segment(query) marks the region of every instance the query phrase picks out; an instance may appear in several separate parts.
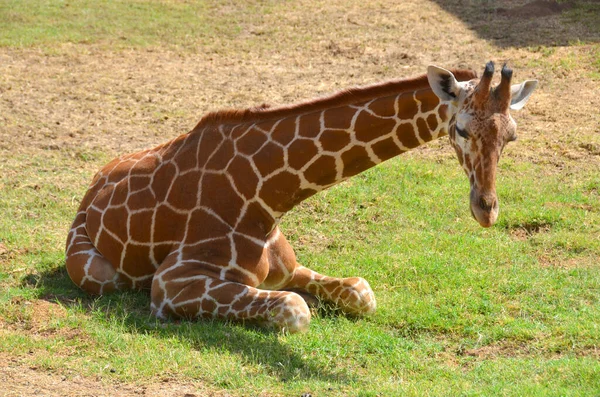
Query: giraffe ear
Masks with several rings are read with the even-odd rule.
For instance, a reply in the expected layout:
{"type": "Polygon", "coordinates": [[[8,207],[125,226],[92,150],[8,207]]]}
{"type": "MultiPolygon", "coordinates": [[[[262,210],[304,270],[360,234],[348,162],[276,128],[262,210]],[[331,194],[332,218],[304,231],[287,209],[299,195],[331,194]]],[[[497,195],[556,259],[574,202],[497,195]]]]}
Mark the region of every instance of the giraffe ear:
{"type": "Polygon", "coordinates": [[[537,80],[528,80],[520,84],[512,85],[511,88],[511,98],[510,109],[514,110],[518,110],[522,109],[529,99],[531,95],[536,87],[538,82],[537,80]]]}
{"type": "Polygon", "coordinates": [[[427,68],[427,77],[430,85],[434,93],[443,101],[454,101],[458,98],[461,89],[454,75],[448,70],[432,65],[427,68]]]}

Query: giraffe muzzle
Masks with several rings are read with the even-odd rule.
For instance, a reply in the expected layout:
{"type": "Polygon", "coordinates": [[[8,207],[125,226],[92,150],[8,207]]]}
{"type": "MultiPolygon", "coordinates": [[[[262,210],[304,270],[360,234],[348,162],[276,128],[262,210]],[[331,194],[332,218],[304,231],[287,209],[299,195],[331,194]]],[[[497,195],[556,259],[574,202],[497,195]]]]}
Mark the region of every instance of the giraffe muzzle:
{"type": "Polygon", "coordinates": [[[475,218],[482,227],[491,227],[496,222],[499,212],[499,203],[496,194],[492,193],[486,193],[482,194],[473,189],[472,188],[470,196],[470,207],[472,216],[475,218]]]}

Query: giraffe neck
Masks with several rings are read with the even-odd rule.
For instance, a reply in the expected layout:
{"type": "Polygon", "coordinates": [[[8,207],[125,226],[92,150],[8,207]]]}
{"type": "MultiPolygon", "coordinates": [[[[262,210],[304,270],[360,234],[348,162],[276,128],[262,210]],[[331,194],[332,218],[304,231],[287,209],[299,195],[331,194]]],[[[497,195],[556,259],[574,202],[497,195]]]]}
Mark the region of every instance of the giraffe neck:
{"type": "Polygon", "coordinates": [[[252,134],[256,143],[256,137],[261,136],[262,144],[252,157],[253,163],[260,176],[257,196],[263,207],[269,211],[274,219],[278,219],[286,212],[305,199],[346,179],[364,171],[386,160],[447,134],[452,107],[446,103],[441,103],[429,87],[417,90],[378,98],[354,104],[314,111],[306,114],[296,115],[277,120],[262,121],[249,126],[236,145],[243,146],[243,138],[252,134]]]}
{"type": "MultiPolygon", "coordinates": [[[[440,101],[430,89],[426,75],[411,79],[396,80],[361,88],[350,89],[327,97],[295,105],[272,108],[266,106],[238,111],[220,111],[207,114],[191,132],[149,152],[150,168],[158,165],[151,180],[154,195],[179,210],[193,212],[193,219],[188,221],[200,228],[210,220],[229,233],[232,239],[236,232],[261,241],[266,240],[284,214],[300,202],[318,192],[332,186],[377,164],[447,133],[453,107],[440,101]],[[151,155],[157,151],[157,159],[151,155]]],[[[457,70],[453,72],[459,81],[470,80],[477,76],[469,70],[457,70]]]]}

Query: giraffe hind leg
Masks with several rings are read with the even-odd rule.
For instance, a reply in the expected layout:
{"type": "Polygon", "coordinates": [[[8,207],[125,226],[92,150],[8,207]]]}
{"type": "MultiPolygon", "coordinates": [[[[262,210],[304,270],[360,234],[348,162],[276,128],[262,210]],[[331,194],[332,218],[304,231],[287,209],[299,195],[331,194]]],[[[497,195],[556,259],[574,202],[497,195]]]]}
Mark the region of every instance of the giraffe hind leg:
{"type": "Polygon", "coordinates": [[[88,236],[85,226],[85,212],[78,213],[68,236],[66,252],[66,266],[68,274],[74,283],[87,292],[93,294],[104,294],[119,289],[123,284],[120,275],[111,264],[95,247],[88,236]]]}

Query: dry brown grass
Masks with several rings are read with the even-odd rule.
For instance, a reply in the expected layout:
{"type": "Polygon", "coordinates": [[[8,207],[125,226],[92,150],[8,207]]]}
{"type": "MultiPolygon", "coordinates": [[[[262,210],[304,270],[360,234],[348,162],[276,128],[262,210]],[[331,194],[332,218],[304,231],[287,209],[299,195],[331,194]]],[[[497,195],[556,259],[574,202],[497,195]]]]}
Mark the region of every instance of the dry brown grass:
{"type": "MultiPolygon", "coordinates": [[[[434,4],[424,7],[418,2],[386,3],[334,2],[325,5],[309,1],[295,7],[289,13],[265,15],[260,26],[244,26],[237,42],[228,44],[227,51],[208,52],[151,48],[112,51],[104,45],[59,45],[50,52],[43,49],[1,49],[0,54],[0,113],[4,122],[0,132],[0,150],[44,153],[54,150],[74,151],[99,150],[113,155],[157,144],[190,130],[206,111],[227,107],[246,107],[265,102],[279,104],[309,98],[350,86],[423,73],[428,64],[433,63],[447,67],[467,67],[479,70],[489,58],[499,62],[510,60],[516,70],[515,79],[536,78],[540,80],[540,88],[527,108],[518,115],[521,142],[510,149],[511,155],[552,163],[559,167],[574,162],[598,164],[600,119],[598,115],[600,80],[589,78],[595,67],[589,59],[599,54],[594,43],[552,48],[551,54],[532,47],[497,47],[468,28],[468,24],[434,4]]],[[[527,26],[517,18],[511,26],[511,35],[528,35],[527,26]]],[[[543,16],[544,21],[569,27],[559,15],[543,16]]],[[[474,19],[471,9],[466,21],[474,19]]],[[[491,20],[489,15],[482,13],[481,18],[491,20]]]]}

